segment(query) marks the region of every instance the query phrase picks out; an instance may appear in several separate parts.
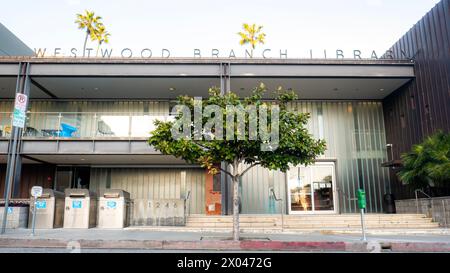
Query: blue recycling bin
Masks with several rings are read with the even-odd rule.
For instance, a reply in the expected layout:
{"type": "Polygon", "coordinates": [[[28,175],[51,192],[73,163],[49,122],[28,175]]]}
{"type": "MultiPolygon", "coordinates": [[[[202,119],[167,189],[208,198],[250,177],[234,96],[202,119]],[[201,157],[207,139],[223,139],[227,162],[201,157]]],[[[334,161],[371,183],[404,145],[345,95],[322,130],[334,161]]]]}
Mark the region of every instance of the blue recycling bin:
{"type": "Polygon", "coordinates": [[[61,128],[62,130],[60,132],[60,137],[72,137],[72,134],[78,130],[74,127],[70,125],[65,123],[61,123],[61,128]]]}

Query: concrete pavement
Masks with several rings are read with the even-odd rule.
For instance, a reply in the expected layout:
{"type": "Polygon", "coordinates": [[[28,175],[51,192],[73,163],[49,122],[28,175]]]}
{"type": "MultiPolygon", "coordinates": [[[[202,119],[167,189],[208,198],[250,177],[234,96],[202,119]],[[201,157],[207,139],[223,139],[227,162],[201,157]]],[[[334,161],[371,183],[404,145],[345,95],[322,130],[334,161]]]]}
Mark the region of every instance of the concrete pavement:
{"type": "Polygon", "coordinates": [[[108,252],[125,250],[135,252],[148,251],[152,252],[183,251],[283,251],[308,252],[450,252],[450,236],[446,235],[426,234],[419,235],[415,234],[369,234],[366,242],[361,241],[361,234],[330,234],[318,232],[313,232],[300,234],[272,233],[242,233],[242,239],[239,243],[230,240],[231,233],[195,232],[140,230],[108,230],[95,228],[93,229],[58,229],[36,230],[36,236],[31,236],[31,229],[21,229],[7,230],[6,234],[0,236],[0,252],[5,252],[23,249],[33,251],[42,249],[67,250],[75,251],[80,250],[87,252],[104,251],[108,252]]]}

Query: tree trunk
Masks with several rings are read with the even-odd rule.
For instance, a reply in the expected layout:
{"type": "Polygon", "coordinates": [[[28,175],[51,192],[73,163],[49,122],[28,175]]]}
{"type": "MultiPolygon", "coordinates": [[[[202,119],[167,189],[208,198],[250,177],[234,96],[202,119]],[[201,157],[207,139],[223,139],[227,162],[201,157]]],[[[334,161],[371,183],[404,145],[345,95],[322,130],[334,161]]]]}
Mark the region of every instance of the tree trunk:
{"type": "Polygon", "coordinates": [[[234,241],[238,241],[240,240],[239,217],[239,178],[235,176],[232,178],[233,184],[233,239],[234,241]]]}
{"type": "Polygon", "coordinates": [[[83,48],[83,57],[85,57],[85,53],[87,42],[89,36],[89,32],[87,30],[86,35],[83,48]]]}

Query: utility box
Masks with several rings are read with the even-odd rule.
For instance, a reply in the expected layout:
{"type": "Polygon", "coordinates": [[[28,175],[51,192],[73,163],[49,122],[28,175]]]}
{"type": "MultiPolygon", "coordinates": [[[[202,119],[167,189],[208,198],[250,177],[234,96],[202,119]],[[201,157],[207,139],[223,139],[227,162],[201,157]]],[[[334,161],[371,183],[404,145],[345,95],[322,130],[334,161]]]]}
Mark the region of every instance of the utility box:
{"type": "Polygon", "coordinates": [[[99,201],[98,208],[98,228],[123,228],[129,225],[130,209],[130,194],[126,191],[115,189],[105,189],[100,191],[99,201]]]}
{"type": "MultiPolygon", "coordinates": [[[[61,228],[63,224],[65,197],[64,193],[52,190],[53,189],[43,189],[42,195],[37,198],[36,203],[35,228],[40,229],[44,229],[61,228]]],[[[34,196],[30,200],[30,207],[28,220],[28,227],[31,228],[32,227],[32,223],[34,207],[34,196]]]]}
{"type": "Polygon", "coordinates": [[[64,223],[63,228],[86,228],[95,227],[96,223],[97,211],[97,199],[95,193],[91,192],[86,189],[65,189],[65,200],[64,223]]]}

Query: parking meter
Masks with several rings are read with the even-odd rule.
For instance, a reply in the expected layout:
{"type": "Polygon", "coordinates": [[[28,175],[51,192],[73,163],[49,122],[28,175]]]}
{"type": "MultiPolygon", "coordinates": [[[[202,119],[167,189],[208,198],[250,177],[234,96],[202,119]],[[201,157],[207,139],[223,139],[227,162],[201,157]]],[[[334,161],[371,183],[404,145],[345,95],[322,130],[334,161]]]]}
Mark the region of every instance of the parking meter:
{"type": "Polygon", "coordinates": [[[365,191],[361,189],[358,189],[356,193],[357,196],[358,206],[360,210],[361,216],[362,235],[363,236],[361,240],[366,241],[365,226],[364,212],[366,207],[366,198],[365,191]]]}
{"type": "Polygon", "coordinates": [[[358,189],[357,192],[358,207],[361,209],[365,209],[366,207],[366,195],[364,190],[360,189],[358,189]]]}

